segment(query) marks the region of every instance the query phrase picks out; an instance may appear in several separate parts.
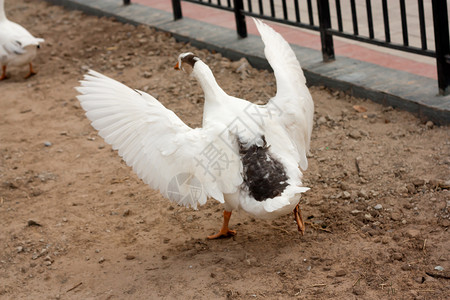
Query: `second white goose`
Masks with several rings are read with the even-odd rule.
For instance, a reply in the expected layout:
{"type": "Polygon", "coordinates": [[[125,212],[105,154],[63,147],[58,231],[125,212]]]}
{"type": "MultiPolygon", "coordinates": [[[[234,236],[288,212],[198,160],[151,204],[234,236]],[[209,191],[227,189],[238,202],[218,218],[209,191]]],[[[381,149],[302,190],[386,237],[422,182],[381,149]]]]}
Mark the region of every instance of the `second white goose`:
{"type": "Polygon", "coordinates": [[[7,78],[6,73],[7,66],[22,66],[28,64],[29,66],[29,73],[24,77],[27,78],[36,74],[32,65],[32,61],[35,57],[37,53],[37,49],[40,47],[40,43],[44,42],[44,39],[40,38],[36,38],[29,33],[25,28],[18,24],[8,20],[5,13],[4,4],[4,0],[0,0],[0,64],[2,68],[2,72],[0,76],[0,81],[7,78]]]}

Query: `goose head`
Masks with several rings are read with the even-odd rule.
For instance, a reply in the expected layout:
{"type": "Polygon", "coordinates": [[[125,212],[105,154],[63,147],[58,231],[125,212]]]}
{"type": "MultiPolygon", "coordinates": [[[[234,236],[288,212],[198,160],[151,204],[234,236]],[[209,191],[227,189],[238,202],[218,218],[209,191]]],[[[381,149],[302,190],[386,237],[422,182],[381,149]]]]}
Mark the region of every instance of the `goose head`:
{"type": "Polygon", "coordinates": [[[188,53],[183,53],[179,55],[177,64],[175,65],[174,69],[179,70],[181,70],[187,73],[187,74],[191,74],[193,71],[194,66],[197,61],[201,60],[191,52],[186,52],[188,53]]]}
{"type": "Polygon", "coordinates": [[[201,86],[205,95],[205,101],[210,102],[214,102],[218,101],[227,95],[220,87],[217,83],[215,78],[210,68],[197,56],[191,52],[187,52],[179,55],[177,64],[173,67],[177,70],[181,70],[186,73],[194,77],[198,82],[201,86]]]}

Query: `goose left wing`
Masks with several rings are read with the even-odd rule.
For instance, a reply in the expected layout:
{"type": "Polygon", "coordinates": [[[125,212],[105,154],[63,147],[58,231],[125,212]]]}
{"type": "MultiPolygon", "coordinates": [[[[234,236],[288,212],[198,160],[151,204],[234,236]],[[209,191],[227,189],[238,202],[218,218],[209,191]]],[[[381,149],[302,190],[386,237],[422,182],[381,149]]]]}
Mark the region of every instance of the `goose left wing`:
{"type": "Polygon", "coordinates": [[[132,167],[139,177],[152,188],[157,189],[168,199],[181,205],[197,208],[197,204],[205,204],[208,195],[223,203],[224,199],[223,193],[234,193],[242,182],[241,170],[242,166],[237,154],[238,147],[232,136],[224,125],[213,123],[207,127],[192,129],[179,119],[171,110],[167,109],[152,96],[144,92],[132,89],[110,78],[91,70],[81,82],[81,86],[76,88],[81,94],[77,96],[87,116],[92,122],[92,126],[99,131],[99,135],[116,150],[128,165],[132,167]]]}
{"type": "Polygon", "coordinates": [[[302,169],[306,170],[308,165],[306,155],[309,150],[311,133],[312,131],[314,107],[312,98],[306,85],[306,81],[303,72],[294,52],[285,39],[268,25],[257,19],[253,18],[265,46],[264,52],[267,59],[273,70],[276,79],[277,91],[276,95],[267,104],[268,110],[278,112],[273,115],[281,125],[283,124],[297,150],[298,154],[297,161],[302,169]]]}

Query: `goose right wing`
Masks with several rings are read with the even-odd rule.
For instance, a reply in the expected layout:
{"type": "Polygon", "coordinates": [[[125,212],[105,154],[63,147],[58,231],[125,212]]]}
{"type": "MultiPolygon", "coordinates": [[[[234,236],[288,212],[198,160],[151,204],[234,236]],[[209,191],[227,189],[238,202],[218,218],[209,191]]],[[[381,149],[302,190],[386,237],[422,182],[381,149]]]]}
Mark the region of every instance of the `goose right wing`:
{"type": "Polygon", "coordinates": [[[277,91],[276,95],[267,104],[269,110],[274,111],[278,111],[281,113],[278,118],[278,122],[283,124],[291,139],[297,149],[299,155],[298,162],[303,171],[308,167],[306,154],[309,150],[311,133],[312,132],[314,107],[312,98],[306,85],[306,80],[295,53],[285,39],[268,25],[257,19],[253,19],[256,25],[265,46],[264,52],[267,59],[273,70],[276,79],[277,91]]]}

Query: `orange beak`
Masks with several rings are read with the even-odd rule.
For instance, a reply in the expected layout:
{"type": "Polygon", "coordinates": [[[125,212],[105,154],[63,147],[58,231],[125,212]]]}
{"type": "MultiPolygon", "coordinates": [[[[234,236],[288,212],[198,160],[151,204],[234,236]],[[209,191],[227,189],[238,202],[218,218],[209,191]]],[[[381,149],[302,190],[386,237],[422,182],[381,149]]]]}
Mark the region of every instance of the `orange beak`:
{"type": "Polygon", "coordinates": [[[175,70],[180,70],[180,67],[178,61],[177,63],[174,67],[175,70]]]}

